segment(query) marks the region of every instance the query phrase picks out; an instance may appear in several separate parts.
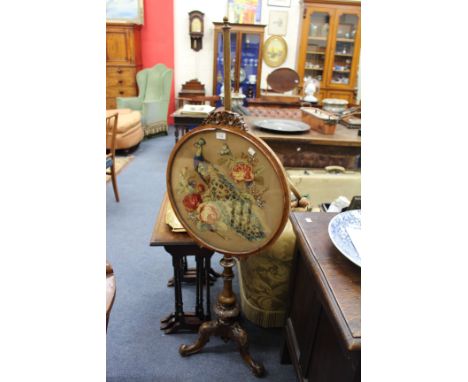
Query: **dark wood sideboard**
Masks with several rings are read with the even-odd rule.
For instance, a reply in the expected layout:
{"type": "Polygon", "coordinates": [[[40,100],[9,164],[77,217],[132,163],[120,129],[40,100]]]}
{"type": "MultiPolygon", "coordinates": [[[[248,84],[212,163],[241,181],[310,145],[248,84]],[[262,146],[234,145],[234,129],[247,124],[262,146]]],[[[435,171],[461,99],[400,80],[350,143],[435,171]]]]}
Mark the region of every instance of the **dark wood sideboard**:
{"type": "Polygon", "coordinates": [[[360,293],[361,275],[360,268],[353,264],[338,252],[328,236],[328,223],[335,214],[329,213],[304,213],[296,212],[289,215],[297,238],[297,247],[291,279],[290,305],[285,328],[285,341],[282,352],[282,363],[293,362],[299,381],[328,382],[355,382],[361,380],[361,332],[360,293]]]}

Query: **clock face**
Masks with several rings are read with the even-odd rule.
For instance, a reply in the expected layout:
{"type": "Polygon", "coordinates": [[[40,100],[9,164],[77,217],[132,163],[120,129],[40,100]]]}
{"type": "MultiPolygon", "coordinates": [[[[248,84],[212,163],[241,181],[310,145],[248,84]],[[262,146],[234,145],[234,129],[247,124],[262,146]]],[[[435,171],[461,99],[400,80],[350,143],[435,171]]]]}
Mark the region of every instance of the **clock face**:
{"type": "Polygon", "coordinates": [[[196,33],[201,33],[202,31],[202,23],[200,19],[201,18],[196,17],[192,19],[191,26],[191,32],[196,33]]]}

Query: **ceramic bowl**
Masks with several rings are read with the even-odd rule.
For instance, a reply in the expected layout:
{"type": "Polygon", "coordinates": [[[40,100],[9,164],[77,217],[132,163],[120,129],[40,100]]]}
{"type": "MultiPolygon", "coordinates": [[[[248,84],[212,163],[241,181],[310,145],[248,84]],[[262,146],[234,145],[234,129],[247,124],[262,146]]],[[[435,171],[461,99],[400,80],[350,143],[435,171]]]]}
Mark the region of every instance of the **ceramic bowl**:
{"type": "Polygon", "coordinates": [[[348,103],[348,101],[341,99],[340,99],[327,98],[322,100],[323,110],[328,111],[334,113],[340,113],[346,110],[348,103]]]}

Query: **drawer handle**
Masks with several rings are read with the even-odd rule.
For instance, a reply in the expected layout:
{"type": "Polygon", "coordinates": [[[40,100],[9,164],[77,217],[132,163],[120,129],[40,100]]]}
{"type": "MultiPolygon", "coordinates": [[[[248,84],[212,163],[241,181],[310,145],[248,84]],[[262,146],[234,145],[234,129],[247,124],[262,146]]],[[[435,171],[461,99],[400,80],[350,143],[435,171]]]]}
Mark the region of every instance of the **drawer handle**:
{"type": "Polygon", "coordinates": [[[117,69],[117,73],[121,74],[122,72],[123,74],[123,70],[119,69],[118,71],[117,69]]]}
{"type": "Polygon", "coordinates": [[[124,95],[124,91],[119,91],[120,96],[121,95],[124,95]]]}
{"type": "Polygon", "coordinates": [[[303,149],[301,147],[297,147],[296,150],[298,152],[299,152],[303,149]]]}
{"type": "Polygon", "coordinates": [[[118,81],[119,84],[123,84],[123,81],[121,80],[118,81]]]}

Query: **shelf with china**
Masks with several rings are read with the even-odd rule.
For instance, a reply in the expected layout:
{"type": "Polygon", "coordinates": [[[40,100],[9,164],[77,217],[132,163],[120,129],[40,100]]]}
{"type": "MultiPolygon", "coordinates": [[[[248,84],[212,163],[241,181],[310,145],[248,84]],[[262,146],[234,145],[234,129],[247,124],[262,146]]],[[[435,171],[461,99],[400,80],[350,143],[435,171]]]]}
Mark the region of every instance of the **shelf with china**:
{"type": "Polygon", "coordinates": [[[326,98],[338,98],[347,100],[351,105],[356,103],[355,96],[356,90],[360,48],[360,2],[345,1],[341,2],[337,1],[329,2],[325,1],[304,0],[304,9],[302,24],[301,39],[297,71],[302,81],[309,77],[320,81],[320,91],[318,95],[319,100],[326,98]]]}
{"type": "MultiPolygon", "coordinates": [[[[260,95],[260,84],[262,64],[262,46],[264,38],[264,31],[265,25],[257,24],[239,24],[231,23],[230,43],[231,51],[231,74],[232,88],[234,93],[249,98],[254,98],[260,95]]],[[[213,84],[213,95],[221,95],[224,82],[224,71],[223,40],[222,31],[223,23],[218,22],[214,22],[214,41],[213,84]]]]}

